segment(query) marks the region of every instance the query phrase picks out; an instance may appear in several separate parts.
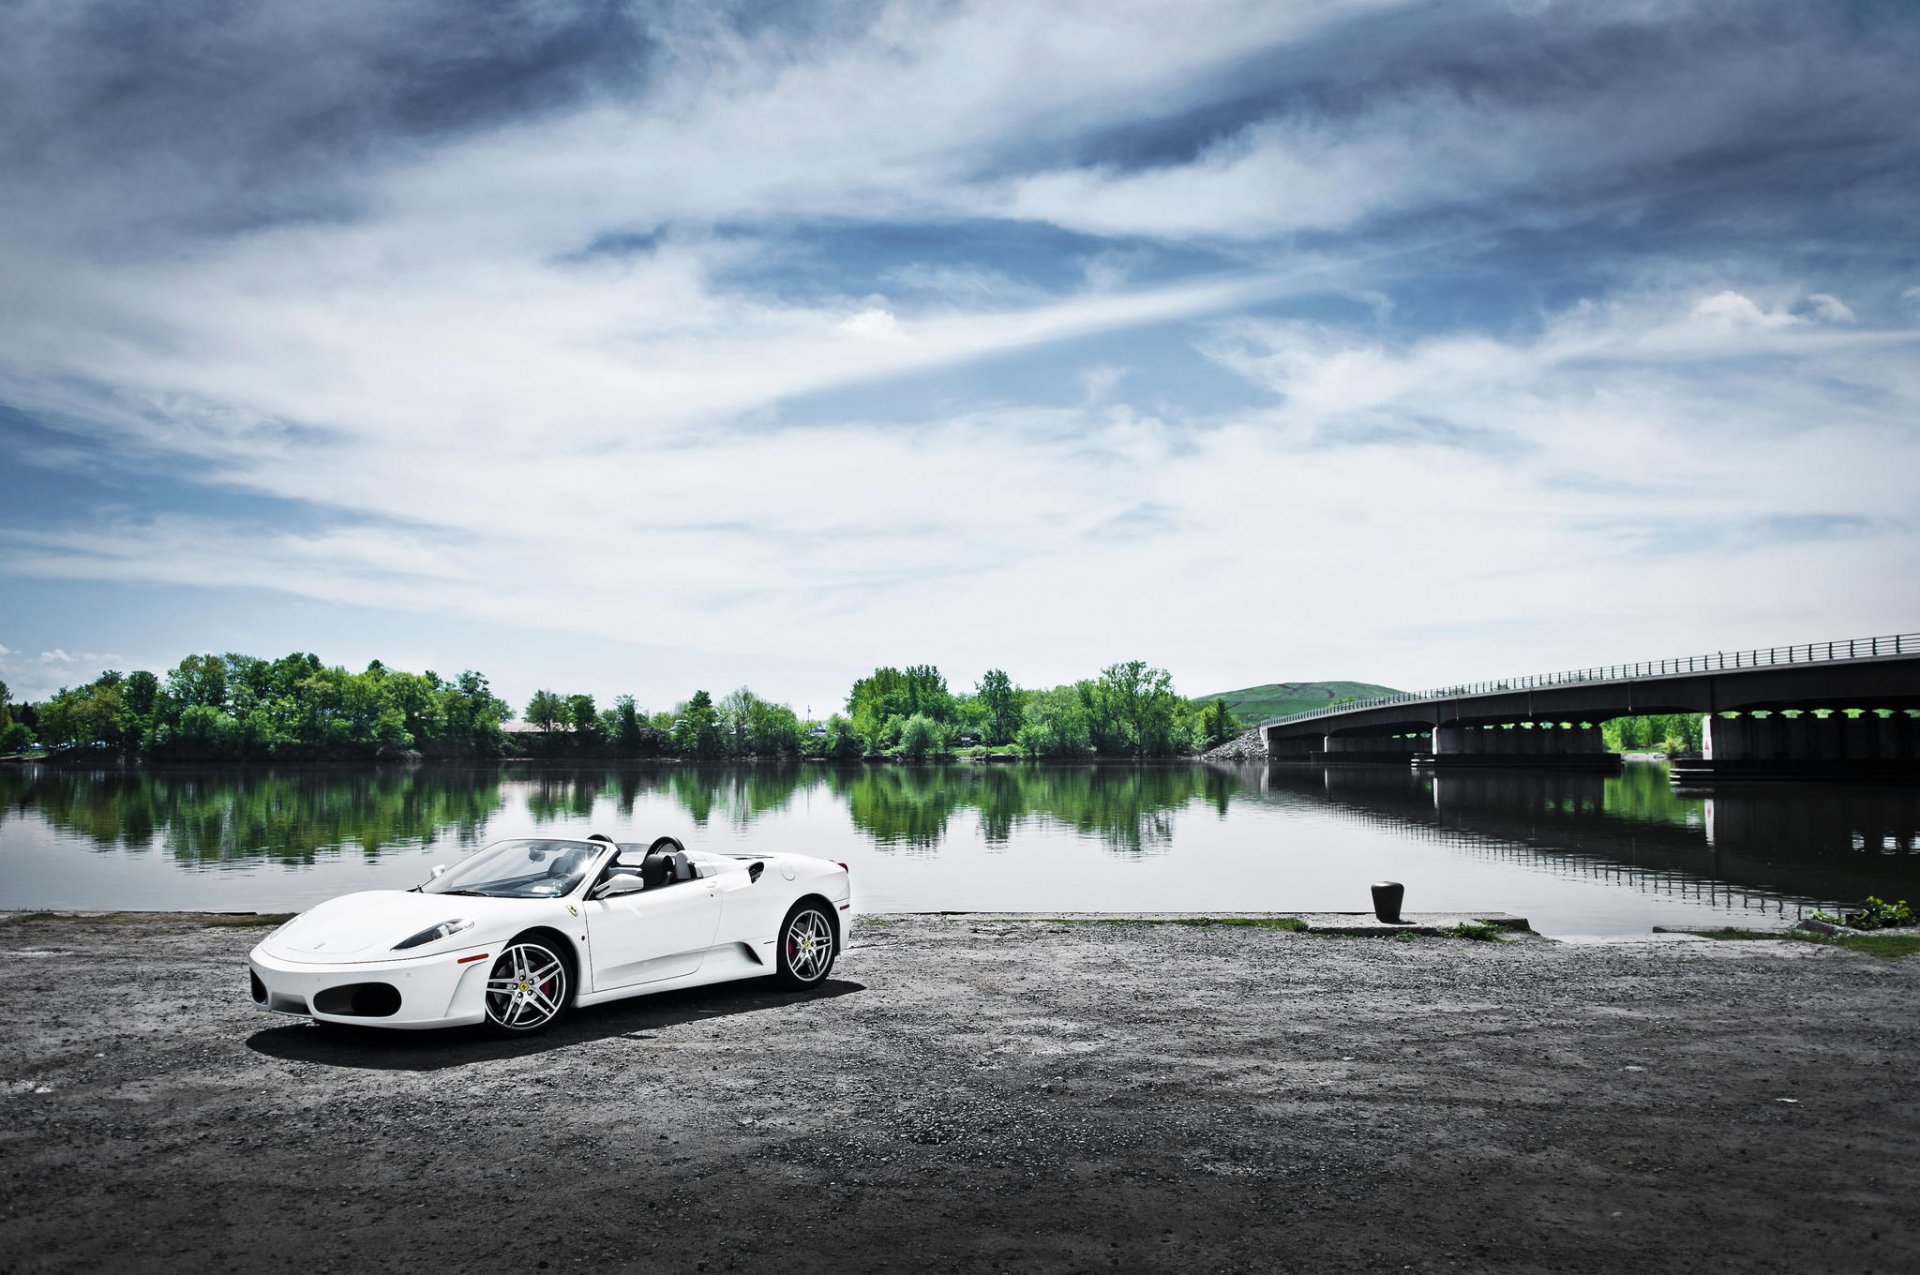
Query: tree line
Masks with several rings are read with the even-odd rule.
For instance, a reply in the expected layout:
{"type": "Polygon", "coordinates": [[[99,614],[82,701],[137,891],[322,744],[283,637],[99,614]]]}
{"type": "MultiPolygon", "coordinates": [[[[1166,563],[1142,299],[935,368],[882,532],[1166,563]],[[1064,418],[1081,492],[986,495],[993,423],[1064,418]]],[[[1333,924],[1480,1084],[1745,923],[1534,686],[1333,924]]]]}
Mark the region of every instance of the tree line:
{"type": "Polygon", "coordinates": [[[1109,666],[1097,677],[1051,688],[1020,688],[1003,669],[988,670],[970,690],[954,691],[935,665],[885,666],[854,682],[842,712],[804,722],[793,710],[742,687],[717,701],[704,689],[671,709],[647,715],[625,694],[603,711],[585,694],[538,690],[525,708],[524,721],[538,732],[518,735],[519,746],[532,753],[557,756],[730,758],[795,756],[835,760],[993,754],[1055,758],[1100,757],[1141,758],[1182,756],[1222,743],[1244,729],[1222,699],[1199,705],[1178,695],[1167,671],[1136,661],[1109,666]]]}
{"type": "Polygon", "coordinates": [[[1111,665],[1092,678],[1049,688],[1020,688],[1004,670],[990,670],[970,689],[954,691],[936,666],[881,667],[853,683],[842,711],[811,721],[743,686],[717,700],[703,689],[669,709],[648,713],[626,694],[602,709],[591,694],[541,689],[531,697],[518,724],[483,674],[468,669],[455,678],[394,670],[377,660],[357,674],[299,652],[271,661],[238,654],[189,656],[167,673],[109,671],[84,686],[63,689],[41,703],[15,705],[0,683],[0,752],[32,746],[155,759],[232,760],[433,757],[689,758],[800,757],[840,760],[994,754],[1051,758],[1153,758],[1186,755],[1228,740],[1243,729],[1222,699],[1200,704],[1179,696],[1167,671],[1134,661],[1111,665]]]}
{"type": "Polygon", "coordinates": [[[500,728],[510,715],[509,706],[492,692],[484,675],[469,670],[452,679],[389,669],[377,659],[359,674],[323,664],[315,654],[294,653],[273,661],[238,654],[189,656],[167,673],[108,671],[84,687],[64,688],[43,703],[21,706],[16,718],[38,742],[49,747],[164,759],[201,760],[318,759],[417,755],[431,757],[491,756],[499,752],[500,728]]]}

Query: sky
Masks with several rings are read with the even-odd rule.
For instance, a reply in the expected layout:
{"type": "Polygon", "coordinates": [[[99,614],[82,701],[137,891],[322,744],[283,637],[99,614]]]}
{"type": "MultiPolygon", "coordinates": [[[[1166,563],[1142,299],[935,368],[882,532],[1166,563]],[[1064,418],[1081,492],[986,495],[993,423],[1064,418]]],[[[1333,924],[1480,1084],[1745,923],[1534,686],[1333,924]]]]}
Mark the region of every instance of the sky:
{"type": "Polygon", "coordinates": [[[0,674],[18,699],[207,650],[486,674],[516,708],[536,689],[634,695],[647,710],[740,685],[821,716],[876,664],[937,663],[958,690],[996,666],[1024,685],[1056,685],[1130,658],[1168,668],[1188,695],[1278,680],[1349,678],[1408,688],[1602,663],[1920,629],[1920,6],[1835,0],[1240,0],[777,4],[348,0],[322,5],[11,0],[0,17],[0,674]]]}

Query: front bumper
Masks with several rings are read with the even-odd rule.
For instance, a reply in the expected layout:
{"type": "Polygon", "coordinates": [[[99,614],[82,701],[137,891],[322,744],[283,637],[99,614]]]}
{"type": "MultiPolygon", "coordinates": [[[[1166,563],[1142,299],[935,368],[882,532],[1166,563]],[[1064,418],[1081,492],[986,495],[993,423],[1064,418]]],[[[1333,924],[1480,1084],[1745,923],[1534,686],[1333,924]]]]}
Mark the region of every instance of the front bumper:
{"type": "Polygon", "coordinates": [[[493,950],[488,946],[477,946],[425,956],[373,962],[324,964],[294,961],[267,955],[258,947],[249,955],[250,989],[255,1003],[262,1011],[302,1016],[331,1022],[402,1029],[422,1029],[478,1023],[484,1020],[484,990],[493,950]],[[393,990],[355,997],[353,989],[368,987],[393,990]],[[392,993],[397,993],[398,1006],[385,1013],[392,1001],[392,993]]]}

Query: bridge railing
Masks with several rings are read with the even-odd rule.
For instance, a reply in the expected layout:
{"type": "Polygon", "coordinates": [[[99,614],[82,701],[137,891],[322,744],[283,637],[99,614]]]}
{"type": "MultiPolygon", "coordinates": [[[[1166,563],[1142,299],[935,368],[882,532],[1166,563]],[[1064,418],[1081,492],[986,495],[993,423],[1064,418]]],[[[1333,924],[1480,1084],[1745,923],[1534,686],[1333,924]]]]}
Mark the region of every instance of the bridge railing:
{"type": "Polygon", "coordinates": [[[1262,722],[1263,727],[1290,724],[1369,708],[1504,692],[1803,663],[1841,661],[1907,654],[1920,654],[1920,634],[1908,633],[1680,657],[1470,683],[1415,692],[1400,692],[1311,709],[1262,722]]]}

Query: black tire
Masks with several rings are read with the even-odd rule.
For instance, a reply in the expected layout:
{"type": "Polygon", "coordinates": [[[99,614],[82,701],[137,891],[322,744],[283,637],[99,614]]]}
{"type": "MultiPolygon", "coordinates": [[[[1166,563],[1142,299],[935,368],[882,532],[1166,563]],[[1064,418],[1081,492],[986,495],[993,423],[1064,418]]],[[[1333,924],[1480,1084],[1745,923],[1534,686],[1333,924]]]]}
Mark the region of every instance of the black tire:
{"type": "Polygon", "coordinates": [[[816,899],[808,899],[797,903],[782,922],[777,943],[777,978],[782,985],[796,990],[818,986],[830,972],[838,953],[837,931],[828,904],[816,899]]]}
{"type": "Polygon", "coordinates": [[[568,1012],[574,993],[575,968],[566,945],[541,932],[518,936],[501,951],[488,970],[487,989],[483,996],[487,1028],[494,1034],[511,1037],[528,1036],[550,1028],[568,1012]]]}

